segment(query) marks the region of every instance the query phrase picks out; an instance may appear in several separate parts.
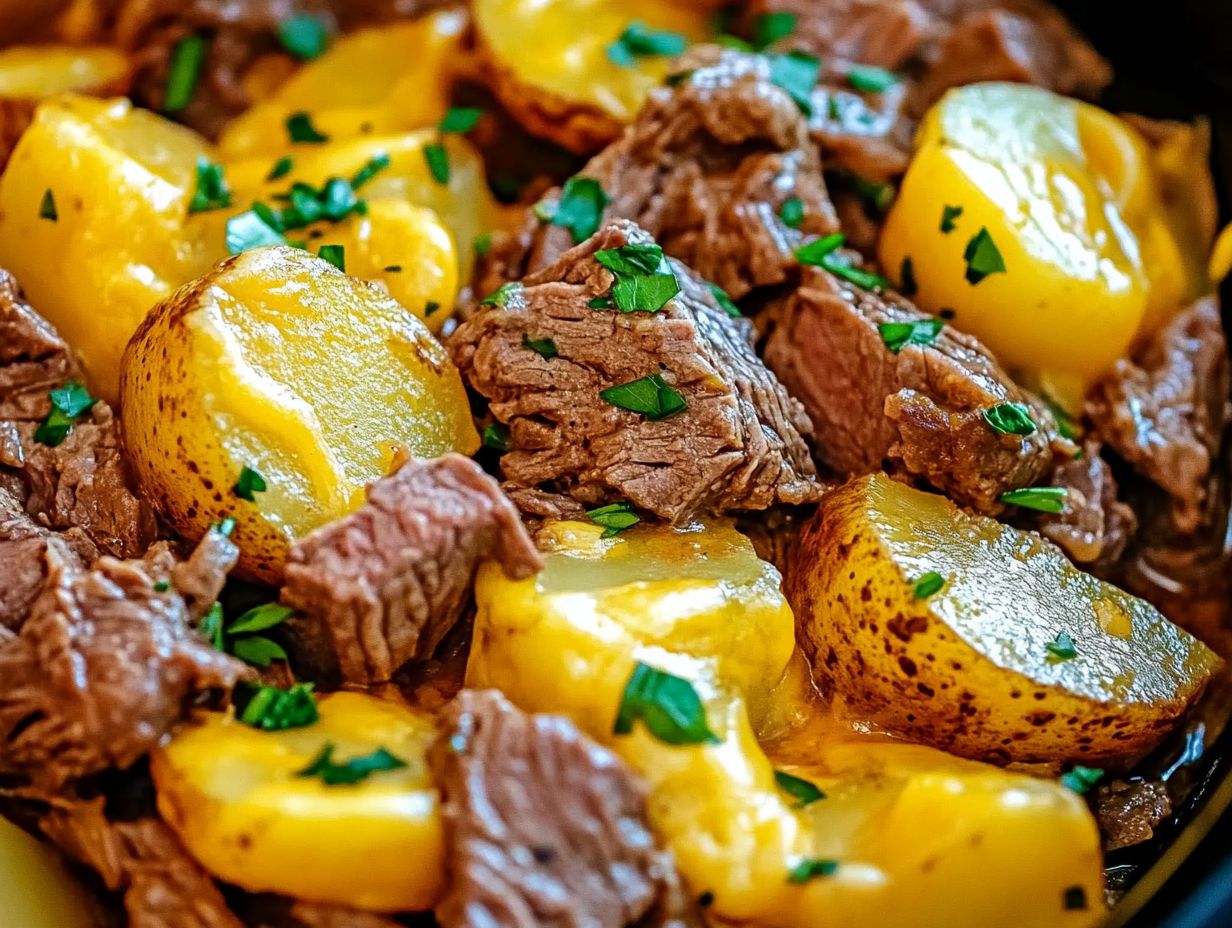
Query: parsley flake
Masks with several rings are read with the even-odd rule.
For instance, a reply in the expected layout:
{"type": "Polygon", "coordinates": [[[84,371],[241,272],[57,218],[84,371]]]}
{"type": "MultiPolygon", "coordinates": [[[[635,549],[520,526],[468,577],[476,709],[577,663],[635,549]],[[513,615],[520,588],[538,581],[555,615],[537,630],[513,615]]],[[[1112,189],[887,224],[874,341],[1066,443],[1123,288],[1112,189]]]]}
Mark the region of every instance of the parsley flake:
{"type": "Polygon", "coordinates": [[[523,333],[522,346],[536,352],[545,359],[550,359],[558,356],[558,351],[556,343],[552,338],[548,337],[537,339],[532,339],[523,333]]]}
{"type": "Polygon", "coordinates": [[[815,240],[797,249],[796,258],[799,263],[809,265],[820,266],[825,258],[833,253],[845,243],[847,237],[842,233],[834,233],[815,240]]]}
{"type": "Polygon", "coordinates": [[[712,283],[707,284],[715,300],[722,309],[731,317],[736,318],[740,318],[742,314],[739,308],[731,298],[727,292],[717,285],[712,283]]]}
{"type": "Polygon", "coordinates": [[[540,217],[553,225],[568,229],[575,244],[580,243],[593,235],[601,223],[604,211],[611,201],[599,182],[592,178],[574,176],[566,180],[552,215],[540,217]]]}
{"type": "Polygon", "coordinates": [[[445,133],[463,134],[473,130],[484,114],[484,110],[476,107],[451,107],[446,113],[438,125],[438,132],[445,133]]]}
{"type": "Polygon", "coordinates": [[[1072,441],[1080,439],[1082,435],[1082,429],[1068,413],[1056,402],[1045,394],[1043,399],[1056,421],[1058,434],[1063,438],[1072,441]]]}
{"type": "Polygon", "coordinates": [[[638,58],[662,56],[670,57],[682,54],[687,47],[688,42],[684,35],[675,32],[655,30],[648,27],[643,22],[635,21],[630,23],[616,40],[607,47],[606,52],[609,59],[618,66],[628,68],[634,66],[638,58]]]}
{"type": "Polygon", "coordinates": [[[38,215],[40,219],[56,222],[58,221],[58,213],[53,192],[49,187],[44,193],[41,200],[38,215]]]}
{"type": "Polygon", "coordinates": [[[286,121],[286,127],[290,141],[294,143],[303,143],[318,144],[328,142],[330,137],[318,131],[313,125],[311,115],[305,112],[297,112],[288,117],[286,121]]]}
{"type": "Polygon", "coordinates": [[[850,256],[838,253],[838,249],[846,242],[846,236],[842,233],[833,233],[798,248],[795,253],[798,262],[806,265],[819,266],[839,278],[868,290],[886,289],[890,286],[889,282],[880,275],[855,266],[850,256]]]}
{"type": "Polygon", "coordinates": [[[970,239],[964,251],[964,259],[967,265],[965,279],[973,286],[979,283],[988,276],[995,273],[1006,273],[1006,267],[1002,256],[986,227],[981,227],[978,233],[970,239]]]}
{"type": "Polygon", "coordinates": [[[473,241],[472,246],[473,251],[476,256],[483,256],[488,254],[491,248],[492,242],[492,232],[485,232],[476,235],[473,241]]]}
{"type": "Polygon", "coordinates": [[[605,389],[599,395],[614,406],[643,415],[647,420],[656,421],[664,419],[684,411],[687,407],[687,402],[683,396],[663,380],[660,374],[655,374],[605,389]]]}
{"type": "Polygon", "coordinates": [[[877,326],[884,344],[894,354],[898,354],[908,345],[927,347],[932,345],[946,324],[940,319],[930,318],[905,322],[882,323],[877,326]]]}
{"type": "Polygon", "coordinates": [[[1074,640],[1069,634],[1062,632],[1045,645],[1048,663],[1054,664],[1072,660],[1078,657],[1078,653],[1074,640]]]}
{"type": "Polygon", "coordinates": [[[294,164],[293,159],[289,156],[284,156],[274,164],[266,178],[266,181],[272,181],[280,179],[290,173],[294,164]]]}
{"type": "Polygon", "coordinates": [[[894,186],[889,183],[873,180],[858,174],[851,174],[852,183],[866,213],[875,218],[884,216],[892,204],[896,193],[894,186]]]}
{"type": "Polygon", "coordinates": [[[255,209],[229,218],[226,224],[226,245],[230,254],[235,255],[254,248],[271,245],[287,244],[286,240],[279,230],[273,228],[255,209]]]}
{"type": "Polygon", "coordinates": [[[847,75],[848,81],[852,87],[858,91],[873,93],[883,93],[900,82],[898,77],[886,69],[875,66],[857,64],[850,67],[847,75]]]}
{"type": "Polygon", "coordinates": [[[423,151],[424,158],[433,179],[439,184],[444,185],[448,184],[451,178],[451,170],[448,153],[444,146],[437,141],[424,146],[423,151]]]}
{"type": "Polygon", "coordinates": [[[246,501],[253,502],[255,493],[264,492],[268,489],[266,481],[258,471],[248,466],[244,466],[233,488],[234,495],[246,501]]]}
{"type": "Polygon", "coordinates": [[[232,517],[226,517],[221,520],[210,525],[210,530],[217,532],[225,537],[231,537],[237,525],[236,520],[232,517]]]}
{"type": "Polygon", "coordinates": [[[295,612],[292,608],[273,602],[269,602],[254,607],[244,612],[232,623],[228,625],[226,630],[227,634],[248,634],[269,629],[283,623],[295,612]]]}
{"type": "Polygon", "coordinates": [[[328,262],[344,273],[346,272],[345,253],[345,246],[334,244],[322,245],[318,252],[318,256],[322,259],[328,262]]]}
{"type": "Polygon", "coordinates": [[[226,208],[232,204],[232,193],[226,181],[224,165],[211,162],[208,158],[202,156],[198,158],[196,169],[196,189],[188,208],[190,214],[226,208]]]}
{"type": "Polygon", "coordinates": [[[154,583],[153,588],[155,592],[162,593],[168,592],[171,587],[170,581],[163,579],[165,580],[160,580],[154,583]]]}
{"type": "Polygon", "coordinates": [[[636,721],[640,720],[654,737],[666,744],[677,745],[719,743],[719,738],[709,729],[704,706],[693,685],[689,681],[639,662],[627,682],[613,729],[614,734],[623,735],[632,733],[636,721]]]}
{"type": "Polygon", "coordinates": [[[797,800],[792,807],[799,809],[825,798],[825,793],[814,784],[801,778],[785,772],[776,770],[773,775],[779,788],[797,800]]]}
{"type": "Polygon", "coordinates": [[[287,690],[262,685],[255,688],[238,714],[239,721],[260,730],[271,732],[309,726],[319,720],[319,716],[312,683],[297,683],[287,690]]]}
{"type": "Polygon", "coordinates": [[[804,208],[802,200],[798,197],[793,197],[784,201],[779,208],[779,217],[789,228],[799,228],[804,218],[804,208]]]}
{"type": "Polygon", "coordinates": [[[814,878],[833,875],[839,868],[838,862],[832,859],[804,858],[789,871],[787,879],[789,883],[798,884],[806,883],[814,878]]]}
{"type": "Polygon", "coordinates": [[[655,312],[661,309],[680,292],[679,283],[660,246],[656,244],[631,244],[594,252],[596,261],[612,272],[616,279],[611,292],[612,304],[621,312],[647,311],[655,312]]]}
{"type": "Polygon", "coordinates": [[[928,599],[939,591],[945,586],[946,580],[938,571],[931,571],[918,578],[913,587],[913,595],[915,599],[928,599]]]}
{"type": "Polygon", "coordinates": [[[990,408],[986,408],[981,411],[982,417],[993,430],[1001,434],[1013,434],[1021,436],[1029,436],[1037,430],[1036,424],[1031,417],[1029,408],[1022,403],[1010,402],[1005,402],[990,408]]]}
{"type": "Polygon", "coordinates": [[[811,94],[817,83],[820,72],[821,63],[818,58],[799,51],[792,51],[785,54],[768,56],[771,62],[770,77],[771,82],[789,94],[805,116],[812,116],[811,94]]]}
{"type": "Polygon", "coordinates": [[[479,306],[506,307],[510,299],[520,292],[522,288],[522,284],[518,282],[512,281],[501,285],[496,291],[481,300],[479,306]]]}
{"type": "Polygon", "coordinates": [[[510,432],[503,424],[493,422],[485,426],[482,435],[482,442],[485,447],[504,453],[510,450],[510,432]]]}
{"type": "Polygon", "coordinates": [[[441,308],[441,304],[436,301],[426,301],[424,309],[424,317],[427,318],[438,312],[441,308]]]}
{"type": "Polygon", "coordinates": [[[752,45],[755,50],[761,51],[792,34],[797,26],[798,18],[797,14],[785,11],[777,11],[758,15],[753,22],[752,31],[752,45]]]}
{"type": "Polygon", "coordinates": [[[335,747],[334,743],[326,743],[310,764],[295,774],[299,777],[317,777],[328,786],[341,785],[353,785],[366,779],[373,773],[403,768],[407,766],[406,762],[395,756],[382,747],[369,754],[356,757],[341,763],[335,762],[333,758],[335,747]]]}
{"type": "Polygon", "coordinates": [[[634,510],[632,504],[626,501],[621,501],[613,504],[586,511],[587,516],[596,524],[605,527],[601,537],[606,538],[611,537],[639,523],[641,520],[634,510]]]}
{"type": "Polygon", "coordinates": [[[278,36],[282,45],[291,55],[302,60],[310,60],[320,57],[329,45],[329,32],[324,22],[311,14],[302,13],[294,15],[280,23],[278,30],[278,36]]]}
{"type": "Polygon", "coordinates": [[[963,214],[963,207],[959,206],[944,205],[940,225],[940,231],[944,234],[948,234],[956,228],[956,220],[963,214]]]}
{"type": "Polygon", "coordinates": [[[35,441],[50,447],[57,447],[64,441],[81,418],[93,407],[96,401],[81,382],[73,380],[49,391],[51,410],[34,434],[35,441]]]}
{"type": "Polygon", "coordinates": [[[369,159],[352,178],[350,182],[352,189],[357,191],[373,179],[376,175],[390,166],[391,161],[388,154],[381,152],[369,159]]]}
{"type": "Polygon", "coordinates": [[[1102,769],[1076,765],[1060,777],[1060,783],[1067,788],[1080,795],[1084,795],[1102,779],[1105,773],[1102,769]]]}
{"type": "Polygon", "coordinates": [[[276,660],[287,660],[287,655],[282,646],[270,639],[256,635],[236,639],[230,646],[231,653],[236,657],[252,665],[264,668],[276,660]]]}
{"type": "Polygon", "coordinates": [[[207,48],[206,39],[200,35],[190,35],[179,41],[172,51],[164,97],[163,112],[169,114],[178,114],[192,101],[204,62],[207,48]]]}
{"type": "Polygon", "coordinates": [[[1028,487],[1005,492],[1000,495],[999,500],[1005,503],[1043,512],[1056,514],[1064,511],[1068,494],[1068,489],[1061,487],[1028,487]]]}

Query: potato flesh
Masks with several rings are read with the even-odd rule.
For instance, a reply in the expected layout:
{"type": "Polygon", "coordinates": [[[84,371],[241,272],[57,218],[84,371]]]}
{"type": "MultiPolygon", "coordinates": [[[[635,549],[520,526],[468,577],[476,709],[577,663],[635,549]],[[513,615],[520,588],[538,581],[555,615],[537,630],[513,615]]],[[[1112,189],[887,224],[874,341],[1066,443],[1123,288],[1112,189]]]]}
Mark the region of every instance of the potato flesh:
{"type": "Polygon", "coordinates": [[[426,749],[436,735],[431,717],[360,693],[338,693],[318,699],[321,720],[310,726],[274,733],[259,731],[224,713],[200,713],[196,724],[181,731],[151,758],[159,809],[192,854],[214,875],[248,890],[379,911],[416,911],[431,908],[442,890],[444,874],[440,803],[426,764],[426,749]],[[329,742],[337,763],[384,748],[408,765],[404,768],[374,773],[357,785],[327,785],[317,777],[297,777],[329,742]]]}
{"type": "Polygon", "coordinates": [[[388,296],[299,249],[275,247],[250,251],[225,262],[157,307],[134,340],[126,357],[122,415],[126,440],[141,485],[168,521],[185,537],[199,537],[211,523],[230,516],[238,520],[234,538],[242,549],[240,571],[248,576],[276,583],[289,545],[315,528],[360,506],[367,486],[386,473],[399,446],[417,456],[432,457],[451,450],[472,454],[478,443],[461,380],[445,352],[420,322],[388,296]],[[252,502],[241,502],[230,490],[245,465],[259,471],[269,487],[252,502]]]}
{"type": "Polygon", "coordinates": [[[0,50],[0,98],[42,100],[64,92],[112,89],[123,83],[129,69],[128,59],[118,50],[108,47],[41,46],[15,46],[0,50]]]}
{"type": "Polygon", "coordinates": [[[805,686],[780,684],[793,652],[792,620],[771,567],[757,560],[748,541],[720,524],[677,534],[668,529],[638,527],[606,541],[595,526],[561,522],[547,528],[546,569],[536,578],[515,583],[492,567],[483,567],[477,584],[475,638],[467,673],[468,685],[498,687],[528,711],[563,713],[630,763],[650,783],[650,820],[671,849],[692,893],[713,892],[710,916],[779,928],[895,925],[901,928],[1090,925],[1099,919],[1102,880],[1097,830],[1081,799],[1057,785],[950,758],[934,750],[884,741],[858,741],[832,727],[805,751],[820,786],[837,796],[798,811],[776,786],[771,765],[749,719],[767,728],[817,711],[802,701],[805,686]],[[613,721],[635,660],[689,679],[705,702],[709,725],[723,741],[715,745],[669,746],[656,740],[639,724],[630,736],[613,736],[613,721]],[[786,875],[803,857],[828,857],[841,861],[835,875],[793,885],[786,875]],[[1064,910],[1063,892],[1080,885],[1093,903],[1088,911],[1064,910]],[[948,818],[947,827],[928,837],[918,831],[922,805],[931,819],[948,818]],[[987,859],[972,846],[988,839],[997,853],[987,859]]]}
{"type": "Polygon", "coordinates": [[[962,756],[1002,761],[1128,766],[1151,750],[1202,691],[1220,662],[1204,645],[1166,620],[1153,607],[1073,567],[1059,549],[1033,534],[962,512],[942,496],[919,491],[879,474],[854,480],[830,496],[806,528],[787,591],[796,611],[799,638],[824,684],[857,716],[962,756]],[[916,580],[934,571],[946,579],[945,588],[924,600],[914,597],[916,580]],[[1061,634],[1071,636],[1079,657],[1052,661],[1048,647],[1061,634]]]}
{"type": "Polygon", "coordinates": [[[0,894],[0,925],[28,928],[95,928],[97,915],[81,885],[66,869],[63,859],[52,849],[4,818],[0,818],[0,873],[4,874],[4,892],[0,894]]]}

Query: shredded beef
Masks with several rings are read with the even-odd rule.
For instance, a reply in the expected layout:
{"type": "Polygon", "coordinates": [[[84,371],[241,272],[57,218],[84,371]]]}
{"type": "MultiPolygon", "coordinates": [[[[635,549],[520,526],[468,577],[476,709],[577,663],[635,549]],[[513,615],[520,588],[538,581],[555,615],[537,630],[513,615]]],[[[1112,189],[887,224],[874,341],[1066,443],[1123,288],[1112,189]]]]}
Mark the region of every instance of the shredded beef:
{"type": "Polygon", "coordinates": [[[401,923],[371,912],[362,912],[347,908],[316,903],[298,901],[291,906],[289,916],[298,928],[401,928],[401,923]]]}
{"type": "MultiPolygon", "coordinates": [[[[6,684],[0,695],[0,771],[25,775],[36,788],[52,791],[75,779],[113,767],[126,768],[159,743],[197,698],[213,691],[229,692],[236,682],[251,675],[247,667],[212,648],[191,626],[198,617],[173,588],[161,593],[154,588],[167,556],[156,562],[124,562],[104,557],[89,571],[51,547],[45,553],[47,581],[18,635],[0,647],[0,677],[6,684]]],[[[216,586],[239,554],[228,541],[229,555],[216,561],[216,586]]],[[[202,544],[219,545],[213,537],[202,544]]]]}
{"type": "Polygon", "coordinates": [[[44,832],[63,852],[98,872],[108,889],[123,892],[130,928],[243,928],[243,923],[233,915],[212,879],[185,850],[167,824],[153,817],[129,821],[109,821],[102,800],[59,802],[39,823],[44,832]]]}
{"type": "Polygon", "coordinates": [[[1097,441],[1087,441],[1080,457],[1066,461],[1055,470],[1049,484],[1068,490],[1064,512],[1057,514],[1041,514],[1035,526],[1041,534],[1060,546],[1074,563],[1096,572],[1105,572],[1121,557],[1137,528],[1137,518],[1132,508],[1117,499],[1117,485],[1110,466],[1100,455],[1101,447],[1097,441]]]}
{"type": "Polygon", "coordinates": [[[512,578],[521,579],[536,573],[543,564],[514,507],[501,492],[497,483],[468,458],[452,454],[432,460],[413,461],[373,486],[366,504],[358,511],[316,531],[293,547],[287,565],[282,601],[303,614],[296,621],[297,636],[309,665],[334,665],[344,681],[370,683],[388,681],[407,660],[428,658],[457,621],[481,559],[496,558],[512,578]]]}
{"type": "MultiPolygon", "coordinates": [[[[693,53],[680,64],[688,75],[674,87],[655,88],[626,132],[579,171],[577,176],[596,179],[612,201],[604,213],[605,219],[631,219],[651,234],[666,251],[738,299],[754,287],[785,282],[794,266],[794,252],[806,235],[825,234],[838,228],[806,121],[789,95],[771,82],[766,58],[710,47],[693,53]],[[778,213],[782,204],[793,197],[801,200],[804,218],[798,229],[787,225],[778,213]]],[[[536,214],[554,215],[561,191],[553,189],[528,216],[516,238],[497,242],[477,277],[476,295],[483,296],[505,281],[516,280],[552,265],[574,245],[569,230],[541,222],[536,214]]]]}
{"type": "Polygon", "coordinates": [[[13,495],[0,487],[0,568],[4,574],[4,582],[0,586],[0,626],[14,632],[19,631],[46,580],[46,565],[49,552],[54,548],[57,559],[81,566],[94,561],[98,555],[97,549],[85,535],[76,530],[61,535],[33,522],[13,495]]]}
{"type": "Polygon", "coordinates": [[[624,928],[651,914],[672,885],[674,869],[670,856],[659,850],[646,822],[646,787],[613,753],[589,740],[564,718],[526,715],[514,707],[497,691],[464,690],[443,715],[440,735],[428,757],[443,799],[449,884],[436,914],[445,928],[624,928]]]}
{"type": "Polygon", "coordinates": [[[1166,785],[1159,781],[1128,781],[1118,780],[1099,788],[1095,802],[1097,816],[1104,839],[1105,850],[1110,852],[1150,840],[1154,835],[1154,830],[1170,818],[1172,813],[1172,804],[1166,785]]]}
{"type": "Polygon", "coordinates": [[[1039,400],[1017,387],[977,339],[946,326],[931,346],[907,345],[894,355],[882,339],[878,325],[929,318],[905,300],[891,293],[877,294],[841,281],[819,268],[807,268],[802,286],[767,312],[765,360],[792,394],[802,401],[814,424],[812,438],[816,454],[839,474],[856,475],[887,469],[927,481],[965,506],[993,515],[1001,511],[1000,493],[1038,482],[1051,467],[1054,441],[1060,445],[1053,416],[1039,400]],[[1005,401],[1025,404],[1038,428],[1031,436],[1000,435],[983,419],[983,412],[1005,401]]]}
{"type": "Polygon", "coordinates": [[[1164,326],[1135,361],[1119,360],[1111,376],[1096,386],[1087,398],[1087,411],[1102,441],[1171,496],[1173,520],[1178,532],[1190,533],[1200,529],[1212,466],[1228,415],[1229,376],[1227,350],[1217,301],[1209,297],[1198,302],[1164,326]]]}
{"type": "Polygon", "coordinates": [[[730,317],[717,303],[706,284],[679,262],[669,262],[682,291],[655,313],[590,308],[589,303],[610,293],[615,277],[592,257],[597,250],[653,243],[649,235],[630,222],[613,222],[552,265],[527,277],[503,307],[486,307],[457,330],[451,342],[454,359],[473,389],[491,401],[490,412],[511,429],[511,450],[500,458],[503,473],[511,483],[568,495],[590,507],[623,499],[664,519],[677,523],[700,511],[759,510],[777,503],[802,504],[819,498],[815,470],[802,436],[811,427],[799,404],[793,401],[753,352],[747,321],[730,317]],[[655,374],[683,396],[688,408],[676,415],[656,422],[602,399],[600,391],[655,374]],[[549,359],[523,346],[525,339],[552,338],[559,355],[549,359]]]}

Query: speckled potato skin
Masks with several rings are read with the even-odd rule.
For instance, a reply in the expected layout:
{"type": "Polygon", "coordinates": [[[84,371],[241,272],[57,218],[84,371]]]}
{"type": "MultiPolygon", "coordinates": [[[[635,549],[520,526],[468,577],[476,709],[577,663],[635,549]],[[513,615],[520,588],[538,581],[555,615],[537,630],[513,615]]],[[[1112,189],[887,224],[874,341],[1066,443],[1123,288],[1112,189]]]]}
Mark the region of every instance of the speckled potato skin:
{"type": "Polygon", "coordinates": [[[1127,768],[1150,752],[1199,696],[1221,662],[1206,646],[1174,626],[1149,605],[1073,568],[1055,545],[987,518],[966,515],[945,499],[876,475],[853,480],[829,496],[802,532],[799,558],[785,586],[796,616],[798,639],[821,685],[852,715],[957,755],[1004,764],[1013,762],[1127,768]],[[1061,631],[1072,637],[1080,656],[1069,661],[1049,662],[1047,646],[1061,631]],[[915,580],[934,569],[946,577],[945,588],[924,600],[914,597],[915,580]]]}

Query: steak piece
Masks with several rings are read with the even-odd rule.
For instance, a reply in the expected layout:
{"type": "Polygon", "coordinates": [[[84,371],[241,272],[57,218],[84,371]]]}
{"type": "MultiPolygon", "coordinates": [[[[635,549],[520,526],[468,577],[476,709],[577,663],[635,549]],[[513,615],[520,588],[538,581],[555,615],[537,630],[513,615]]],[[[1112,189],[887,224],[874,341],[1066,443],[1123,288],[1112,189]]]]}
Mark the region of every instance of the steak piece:
{"type": "MultiPolygon", "coordinates": [[[[837,225],[805,118],[792,98],[770,80],[770,63],[765,57],[710,47],[691,52],[680,64],[686,77],[673,87],[655,88],[624,134],[592,159],[576,176],[597,180],[610,200],[603,218],[632,220],[652,235],[664,250],[737,299],[755,287],[785,282],[795,265],[794,251],[807,237],[836,231],[837,225]],[[800,199],[804,216],[797,229],[785,223],[779,213],[783,202],[800,199]]],[[[499,239],[477,272],[475,295],[482,296],[508,280],[519,280],[558,261],[575,244],[569,229],[544,223],[538,216],[555,214],[561,191],[552,190],[530,211],[515,238],[499,239]]]]}
{"type": "Polygon", "coordinates": [[[86,801],[59,801],[39,823],[44,833],[63,853],[97,871],[108,890],[122,891],[130,928],[243,928],[243,923],[231,912],[214,881],[188,853],[170,828],[158,818],[149,817],[131,821],[111,821],[105,815],[103,798],[86,801]]]}
{"type": "MultiPolygon", "coordinates": [[[[72,780],[110,768],[127,768],[159,743],[197,699],[213,691],[229,692],[235,683],[252,675],[245,665],[211,647],[192,626],[204,609],[193,612],[174,587],[160,593],[155,582],[168,579],[169,553],[163,552],[151,562],[123,562],[104,556],[88,571],[53,546],[46,551],[47,582],[17,636],[0,646],[0,744],[0,772],[25,775],[36,787],[53,793],[72,780]]],[[[219,533],[211,533],[201,544],[215,553],[198,557],[215,565],[211,586],[220,590],[226,572],[238,556],[238,550],[219,533]]]]}
{"type": "Polygon", "coordinates": [[[1016,385],[976,338],[945,327],[931,345],[907,344],[895,355],[882,339],[879,324],[930,319],[904,299],[892,293],[875,293],[841,281],[822,269],[806,267],[801,287],[767,311],[764,358],[793,396],[801,400],[814,424],[811,438],[818,458],[841,475],[860,475],[884,469],[924,480],[975,511],[992,514],[1001,512],[1000,493],[1039,482],[1051,468],[1054,443],[1061,444],[1052,414],[1040,401],[1016,385]],[[983,419],[984,411],[1006,402],[1024,404],[1038,427],[1032,435],[999,434],[983,419]]]}
{"type": "Polygon", "coordinates": [[[1041,514],[1035,522],[1035,527],[1042,535],[1060,546],[1074,563],[1097,573],[1105,573],[1119,560],[1137,529],[1137,518],[1132,508],[1117,499],[1117,485],[1110,466],[1101,456],[1101,445],[1096,441],[1087,441],[1080,457],[1066,461],[1056,468],[1049,484],[1068,489],[1064,512],[1057,514],[1041,514]]]}
{"type": "Polygon", "coordinates": [[[292,904],[289,914],[291,921],[299,928],[402,928],[402,923],[390,919],[378,914],[324,904],[301,901],[292,904]]]}
{"type": "Polygon", "coordinates": [[[513,504],[502,493],[497,483],[472,461],[458,454],[449,454],[436,459],[412,461],[374,485],[363,508],[312,533],[293,547],[287,563],[282,601],[301,613],[294,626],[308,664],[336,669],[346,682],[373,683],[388,681],[409,659],[427,659],[458,620],[481,559],[495,557],[511,578],[522,579],[539,571],[543,563],[513,504]]]}
{"type": "Polygon", "coordinates": [[[46,565],[49,552],[54,549],[57,560],[83,566],[94,561],[98,555],[97,547],[82,533],[75,529],[61,535],[35,523],[11,493],[0,487],[0,574],[5,578],[0,587],[0,627],[17,633],[25,621],[46,580],[46,565]]]}
{"type": "Polygon", "coordinates": [[[1095,802],[1096,812],[1106,851],[1110,852],[1145,842],[1154,837],[1154,830],[1172,816],[1172,803],[1165,783],[1158,781],[1131,781],[1117,780],[1099,788],[1095,802]]]}
{"type": "Polygon", "coordinates": [[[511,428],[511,450],[500,459],[503,473],[512,484],[566,494],[591,507],[621,499],[676,524],[701,511],[762,510],[776,503],[801,504],[820,498],[815,469],[801,434],[810,431],[809,419],[752,351],[748,321],[734,318],[718,306],[709,287],[679,262],[668,260],[681,291],[657,313],[590,308],[591,301],[606,298],[617,278],[594,257],[601,250],[653,245],[653,238],[632,223],[617,220],[550,266],[525,278],[502,307],[488,306],[457,329],[450,343],[454,360],[473,389],[491,401],[491,415],[511,428]],[[687,409],[656,422],[602,398],[601,391],[655,374],[684,398],[687,409]],[[558,354],[548,359],[526,346],[526,340],[551,339],[558,354]]]}
{"type": "Polygon", "coordinates": [[[1178,531],[1187,535],[1200,529],[1212,467],[1228,416],[1229,368],[1226,343],[1216,299],[1206,297],[1176,316],[1158,332],[1135,361],[1119,360],[1112,374],[1089,393],[1085,407],[1101,440],[1171,497],[1173,522],[1178,531]]]}
{"type": "Polygon", "coordinates": [[[675,867],[670,856],[659,849],[646,821],[645,785],[613,753],[584,737],[568,719],[521,713],[496,690],[464,690],[444,712],[439,736],[428,755],[434,778],[442,794],[449,884],[436,913],[444,928],[624,928],[651,914],[670,889],[675,867]]]}

